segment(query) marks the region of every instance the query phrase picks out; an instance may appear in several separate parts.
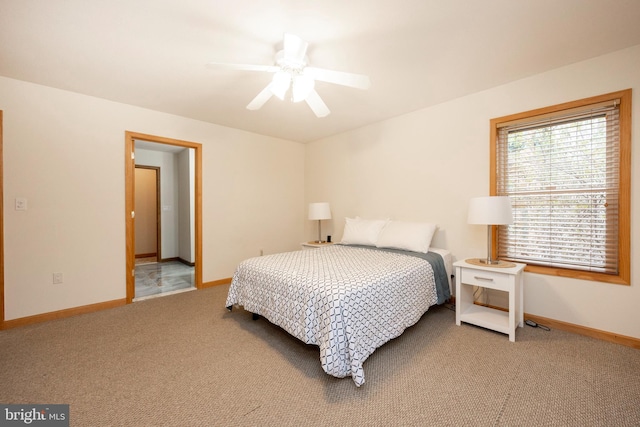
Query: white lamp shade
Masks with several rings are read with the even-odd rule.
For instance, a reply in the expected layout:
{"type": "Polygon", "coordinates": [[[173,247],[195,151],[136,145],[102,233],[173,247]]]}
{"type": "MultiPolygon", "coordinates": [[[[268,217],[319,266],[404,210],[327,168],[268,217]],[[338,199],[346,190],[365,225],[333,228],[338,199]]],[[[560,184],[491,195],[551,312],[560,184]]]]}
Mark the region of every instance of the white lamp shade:
{"type": "Polygon", "coordinates": [[[314,79],[307,75],[302,74],[294,77],[292,90],[293,96],[293,102],[299,102],[304,100],[308,97],[310,93],[314,88],[315,84],[314,79]]]}
{"type": "Polygon", "coordinates": [[[331,219],[331,214],[330,207],[329,203],[323,202],[309,204],[308,220],[320,220],[331,219]]]}
{"type": "Polygon", "coordinates": [[[291,82],[292,76],[287,72],[280,70],[274,74],[272,81],[269,86],[272,93],[277,97],[282,100],[283,100],[286,93],[289,89],[291,82]]]}
{"type": "Polygon", "coordinates": [[[511,202],[509,196],[487,196],[472,198],[469,203],[468,224],[499,225],[504,225],[513,223],[513,218],[511,202]]]}

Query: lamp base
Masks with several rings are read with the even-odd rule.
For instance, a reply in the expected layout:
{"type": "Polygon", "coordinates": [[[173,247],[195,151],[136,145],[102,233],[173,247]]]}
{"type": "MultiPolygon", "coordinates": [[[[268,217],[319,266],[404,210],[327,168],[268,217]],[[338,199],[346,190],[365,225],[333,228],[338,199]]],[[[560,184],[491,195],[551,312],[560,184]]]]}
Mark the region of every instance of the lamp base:
{"type": "Polygon", "coordinates": [[[495,259],[480,259],[479,257],[478,262],[479,262],[483,264],[490,265],[498,265],[502,263],[503,263],[503,261],[495,259]]]}

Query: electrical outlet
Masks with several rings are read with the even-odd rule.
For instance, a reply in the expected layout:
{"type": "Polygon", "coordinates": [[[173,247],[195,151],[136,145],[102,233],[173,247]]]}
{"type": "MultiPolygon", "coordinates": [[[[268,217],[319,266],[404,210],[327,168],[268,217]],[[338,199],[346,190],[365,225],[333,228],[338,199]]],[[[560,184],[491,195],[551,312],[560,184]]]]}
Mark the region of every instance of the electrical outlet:
{"type": "Polygon", "coordinates": [[[63,283],[63,273],[59,272],[55,273],[53,273],[53,284],[59,284],[63,283]]]}

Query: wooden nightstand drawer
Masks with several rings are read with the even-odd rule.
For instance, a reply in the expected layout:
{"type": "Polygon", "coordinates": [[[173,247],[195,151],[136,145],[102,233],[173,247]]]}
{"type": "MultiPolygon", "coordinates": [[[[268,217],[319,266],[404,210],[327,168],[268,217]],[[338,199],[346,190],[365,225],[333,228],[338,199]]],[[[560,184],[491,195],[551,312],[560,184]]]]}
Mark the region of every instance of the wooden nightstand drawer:
{"type": "Polygon", "coordinates": [[[488,288],[505,291],[509,290],[510,276],[506,274],[499,273],[492,271],[475,270],[467,269],[463,269],[462,272],[461,283],[488,288]]]}

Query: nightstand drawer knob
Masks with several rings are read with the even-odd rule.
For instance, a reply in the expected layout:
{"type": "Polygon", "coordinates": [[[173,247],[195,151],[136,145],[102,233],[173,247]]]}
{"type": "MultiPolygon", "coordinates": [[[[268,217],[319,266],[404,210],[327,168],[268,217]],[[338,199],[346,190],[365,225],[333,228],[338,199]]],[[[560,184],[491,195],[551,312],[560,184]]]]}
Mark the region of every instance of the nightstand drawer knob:
{"type": "Polygon", "coordinates": [[[480,276],[475,276],[473,277],[477,280],[489,281],[493,282],[494,280],[493,278],[489,278],[480,276]]]}

